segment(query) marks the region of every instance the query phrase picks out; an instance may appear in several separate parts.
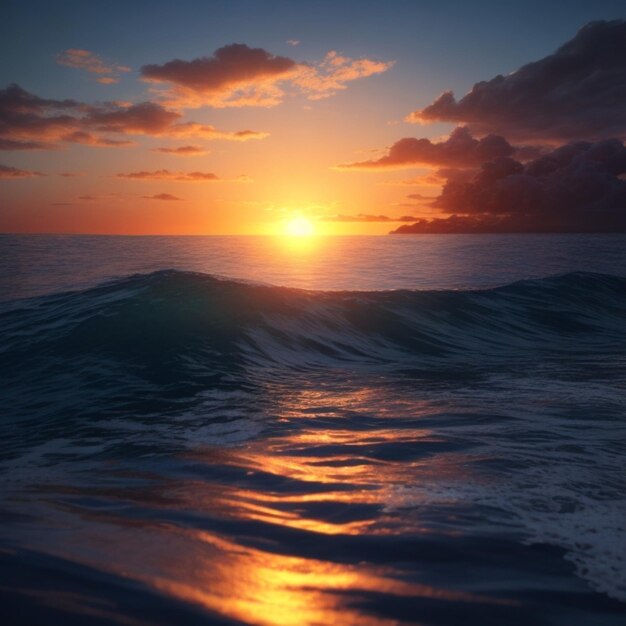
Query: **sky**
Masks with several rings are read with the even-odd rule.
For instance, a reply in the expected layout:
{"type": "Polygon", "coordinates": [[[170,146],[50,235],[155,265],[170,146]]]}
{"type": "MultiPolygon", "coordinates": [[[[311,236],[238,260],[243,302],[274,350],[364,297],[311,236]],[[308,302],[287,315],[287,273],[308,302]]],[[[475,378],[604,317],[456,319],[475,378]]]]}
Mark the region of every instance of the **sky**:
{"type": "Polygon", "coordinates": [[[626,31],[624,2],[565,2],[341,1],[269,1],[84,2],[0,0],[0,155],[0,232],[132,234],[276,234],[303,218],[320,234],[384,234],[399,228],[401,232],[604,231],[626,230],[626,31]]]}

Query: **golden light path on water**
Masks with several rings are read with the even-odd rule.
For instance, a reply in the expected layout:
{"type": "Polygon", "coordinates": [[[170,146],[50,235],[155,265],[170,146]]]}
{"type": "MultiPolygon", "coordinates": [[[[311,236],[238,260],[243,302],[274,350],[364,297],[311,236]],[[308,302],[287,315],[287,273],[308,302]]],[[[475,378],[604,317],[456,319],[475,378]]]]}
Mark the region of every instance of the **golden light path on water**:
{"type": "Polygon", "coordinates": [[[401,624],[403,620],[383,618],[358,608],[372,593],[459,603],[506,604],[511,602],[470,592],[409,582],[410,575],[397,567],[366,562],[342,562],[340,554],[335,558],[316,557],[316,544],[324,538],[428,535],[416,516],[395,515],[392,502],[401,498],[404,486],[429,476],[457,476],[463,472],[463,458],[434,455],[425,460],[392,460],[379,453],[386,446],[415,446],[439,441],[429,429],[393,428],[393,417],[409,409],[412,415],[430,410],[428,404],[404,406],[377,387],[349,391],[301,390],[290,395],[276,410],[279,422],[313,421],[312,425],[236,446],[200,445],[181,456],[183,463],[192,464],[196,478],[156,480],[153,486],[120,490],[48,488],[49,492],[96,497],[101,495],[150,512],[147,520],[103,510],[80,511],[80,516],[92,530],[63,550],[74,552],[77,561],[141,582],[164,594],[213,613],[249,623],[270,625],[359,624],[370,626],[401,624]],[[377,418],[389,417],[389,427],[342,429],[340,415],[377,406],[377,418]],[[315,506],[327,504],[366,509],[354,519],[334,519],[315,514],[315,506]],[[205,528],[176,522],[177,512],[191,512],[205,528]],[[229,469],[245,478],[236,481],[212,478],[212,467],[227,475],[229,469]],[[286,490],[275,488],[282,481],[291,484],[286,490]],[[329,419],[337,422],[325,428],[322,422],[329,419]],[[254,536],[258,523],[266,530],[254,536]],[[320,415],[314,411],[326,407],[320,415]]]}
{"type": "MultiPolygon", "coordinates": [[[[427,536],[431,531],[415,516],[394,510],[406,485],[429,477],[458,476],[463,472],[463,457],[436,454],[420,460],[396,460],[384,451],[386,446],[418,446],[439,441],[432,431],[407,425],[395,429],[394,422],[405,413],[415,416],[433,409],[426,403],[407,402],[391,397],[381,386],[336,389],[303,388],[286,395],[269,385],[266,393],[282,399],[274,406],[277,423],[290,426],[273,434],[236,445],[196,445],[179,456],[180,476],[133,472],[107,464],[102,485],[40,484],[36,490],[53,509],[45,513],[50,529],[46,546],[37,545],[37,536],[27,537],[31,547],[134,582],[213,615],[266,626],[333,624],[376,626],[405,623],[400,619],[389,619],[367,609],[371,595],[456,603],[507,604],[505,600],[463,590],[416,583],[411,573],[397,566],[333,554],[323,542],[346,542],[398,536],[427,536]],[[377,425],[351,428],[341,422],[352,415],[369,413],[376,406],[377,425]],[[89,506],[101,499],[107,506],[89,506]]],[[[107,616],[107,611],[88,598],[58,596],[54,604],[80,614],[107,616]]],[[[40,596],[38,601],[49,604],[50,598],[40,596]]]]}

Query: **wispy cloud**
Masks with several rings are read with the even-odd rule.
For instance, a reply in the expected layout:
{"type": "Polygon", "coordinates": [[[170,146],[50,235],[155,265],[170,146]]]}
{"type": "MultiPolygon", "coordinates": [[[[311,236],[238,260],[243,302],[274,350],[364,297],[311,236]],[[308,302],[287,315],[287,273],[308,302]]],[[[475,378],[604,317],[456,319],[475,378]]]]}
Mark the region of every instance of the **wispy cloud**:
{"type": "Polygon", "coordinates": [[[228,179],[221,178],[212,172],[192,171],[188,172],[182,171],[173,171],[165,169],[150,171],[141,171],[126,173],[117,173],[116,178],[135,180],[166,180],[182,182],[215,182],[219,181],[226,182],[250,182],[249,178],[244,176],[228,179]]]}
{"type": "Polygon", "coordinates": [[[94,53],[84,49],[71,48],[64,51],[56,57],[57,62],[61,65],[84,70],[90,73],[99,76],[95,79],[102,84],[113,84],[118,82],[120,73],[129,72],[131,68],[121,65],[108,63],[94,53]]]}
{"type": "Polygon", "coordinates": [[[177,196],[167,193],[162,193],[149,196],[142,196],[143,199],[147,199],[163,201],[180,201],[183,199],[177,196]]]}
{"type": "Polygon", "coordinates": [[[416,222],[418,218],[411,216],[404,215],[406,216],[393,217],[385,215],[362,214],[352,215],[337,214],[335,215],[320,216],[317,221],[330,222],[416,222]]]}
{"type": "Polygon", "coordinates": [[[0,179],[14,179],[35,177],[44,176],[41,172],[20,169],[10,166],[0,164],[0,179]]]}
{"type": "Polygon", "coordinates": [[[192,145],[187,146],[171,147],[164,147],[154,148],[153,151],[168,154],[187,157],[192,156],[198,156],[207,154],[207,151],[201,147],[192,145]]]}

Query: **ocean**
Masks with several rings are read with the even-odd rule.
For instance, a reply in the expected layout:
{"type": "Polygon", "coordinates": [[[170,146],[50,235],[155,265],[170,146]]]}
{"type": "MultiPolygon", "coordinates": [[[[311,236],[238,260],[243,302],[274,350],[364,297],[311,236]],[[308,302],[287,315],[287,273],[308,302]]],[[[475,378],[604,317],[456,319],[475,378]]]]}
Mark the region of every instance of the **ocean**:
{"type": "Polygon", "coordinates": [[[193,625],[215,624],[312,625],[623,625],[626,619],[626,235],[459,235],[303,238],[241,237],[122,237],[0,235],[0,477],[0,620],[2,624],[193,625]]]}

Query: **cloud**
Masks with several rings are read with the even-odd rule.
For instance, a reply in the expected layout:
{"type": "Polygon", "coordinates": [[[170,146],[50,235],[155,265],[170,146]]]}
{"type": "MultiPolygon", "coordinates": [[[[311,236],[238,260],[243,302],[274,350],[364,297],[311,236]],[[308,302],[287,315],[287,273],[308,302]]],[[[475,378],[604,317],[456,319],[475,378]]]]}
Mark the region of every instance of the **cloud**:
{"type": "Polygon", "coordinates": [[[419,203],[429,204],[433,202],[437,199],[437,196],[428,196],[418,193],[413,193],[406,196],[408,199],[413,200],[419,203]]]}
{"type": "Polygon", "coordinates": [[[0,139],[9,147],[23,149],[40,149],[66,134],[78,129],[79,124],[75,116],[81,106],[78,102],[71,100],[61,101],[41,98],[27,92],[17,85],[13,84],[0,91],[0,139]]]}
{"type": "Polygon", "coordinates": [[[287,57],[275,56],[260,48],[251,48],[244,44],[233,44],[217,49],[211,57],[203,57],[190,61],[176,59],[161,65],[146,65],[141,68],[141,74],[144,80],[159,83],[168,83],[174,86],[169,98],[189,106],[207,104],[218,107],[254,104],[261,106],[270,106],[277,103],[279,93],[274,85],[296,68],[296,62],[287,57]]]}
{"type": "Polygon", "coordinates": [[[355,215],[349,215],[337,214],[339,215],[323,216],[318,218],[319,221],[328,222],[414,222],[418,220],[418,218],[411,216],[390,217],[385,215],[359,214],[355,215]]]}
{"type": "Polygon", "coordinates": [[[166,193],[162,193],[149,196],[141,196],[145,199],[150,199],[164,201],[181,201],[182,198],[166,193]]]}
{"type": "Polygon", "coordinates": [[[187,146],[171,147],[162,147],[153,149],[153,151],[180,156],[198,156],[208,154],[202,147],[191,145],[187,146]]]}
{"type": "Polygon", "coordinates": [[[45,176],[41,172],[25,170],[20,169],[13,167],[0,164],[0,179],[7,179],[28,178],[32,177],[45,176]]]}
{"type": "Polygon", "coordinates": [[[268,133],[249,130],[236,131],[232,132],[217,130],[214,126],[190,122],[177,122],[182,118],[182,114],[176,111],[170,110],[157,103],[151,102],[143,102],[138,104],[124,106],[114,103],[93,108],[83,120],[84,125],[102,132],[132,134],[141,134],[153,136],[180,137],[191,137],[216,140],[246,141],[250,139],[261,139],[267,137],[268,133]]]}
{"type": "Polygon", "coordinates": [[[47,149],[47,144],[41,142],[35,141],[21,141],[9,139],[4,139],[0,138],[0,150],[5,151],[29,150],[47,149]]]}
{"type": "Polygon", "coordinates": [[[154,83],[168,85],[161,93],[168,105],[180,107],[195,107],[208,105],[216,108],[250,106],[272,107],[283,101],[288,86],[296,87],[312,99],[327,97],[344,88],[347,82],[386,71],[394,63],[363,59],[351,59],[331,50],[319,64],[298,63],[289,57],[273,55],[261,48],[251,48],[244,44],[231,44],[218,49],[209,57],[203,57],[188,61],[176,59],[161,65],[146,65],[141,68],[141,74],[144,80],[154,83]]]}
{"type": "Polygon", "coordinates": [[[419,166],[442,166],[462,168],[474,167],[488,160],[512,155],[516,149],[507,142],[503,137],[495,135],[488,135],[479,140],[474,138],[466,127],[457,127],[444,142],[435,143],[428,139],[406,138],[401,139],[390,147],[387,154],[377,159],[338,165],[337,169],[377,170],[382,169],[401,169],[419,166]]]}
{"type": "Polygon", "coordinates": [[[622,139],[626,138],[626,20],[590,22],[554,53],[540,60],[523,66],[515,72],[475,84],[469,93],[457,101],[452,92],[446,92],[430,105],[409,115],[408,120],[416,122],[446,121],[467,124],[476,134],[497,133],[518,141],[534,141],[553,143],[582,139],[595,140],[617,137],[622,139]]]}
{"type": "Polygon", "coordinates": [[[289,39],[284,43],[288,43],[287,44],[294,47],[299,45],[301,43],[300,40],[294,39],[289,39]]]}
{"type": "Polygon", "coordinates": [[[126,140],[119,140],[98,136],[82,131],[74,131],[61,137],[62,140],[70,143],[75,143],[92,146],[103,147],[123,147],[135,145],[133,142],[126,140]]]}
{"type": "Polygon", "coordinates": [[[44,99],[28,92],[17,85],[13,84],[0,91],[0,150],[15,150],[55,149],[65,142],[97,146],[127,146],[133,144],[119,135],[140,135],[177,138],[192,137],[210,140],[244,141],[266,137],[267,133],[252,130],[222,131],[212,126],[193,122],[181,122],[182,114],[152,102],[130,104],[113,102],[96,105],[89,105],[71,100],[56,100],[44,99]]]}
{"type": "Polygon", "coordinates": [[[51,206],[72,206],[72,203],[68,202],[53,202],[55,203],[50,203],[51,206]]]}
{"type": "Polygon", "coordinates": [[[57,63],[66,66],[74,68],[82,69],[90,73],[98,75],[97,82],[104,84],[112,84],[118,82],[117,75],[122,72],[129,72],[130,68],[121,65],[109,64],[92,52],[82,49],[68,49],[56,56],[57,63]]]}
{"type": "Polygon", "coordinates": [[[187,182],[206,182],[223,180],[213,173],[196,171],[192,172],[172,171],[165,169],[152,171],[142,171],[127,173],[121,173],[117,174],[117,178],[137,180],[167,180],[187,182]]]}
{"type": "Polygon", "coordinates": [[[181,138],[190,137],[199,139],[216,140],[243,141],[247,141],[253,139],[262,139],[268,137],[270,133],[259,131],[246,130],[230,132],[217,130],[214,126],[200,124],[193,122],[186,122],[173,125],[162,135],[177,138],[181,138]]]}
{"type": "Polygon", "coordinates": [[[570,143],[526,164],[506,157],[486,163],[470,182],[449,181],[433,205],[453,217],[437,222],[417,225],[414,231],[405,229],[401,232],[434,232],[430,228],[458,228],[472,233],[474,229],[489,232],[626,232],[626,149],[621,141],[613,139],[593,143],[585,142],[570,143]]]}
{"type": "Polygon", "coordinates": [[[330,51],[319,65],[300,65],[298,73],[293,77],[293,82],[305,91],[310,99],[316,100],[334,95],[337,91],[345,89],[348,82],[385,72],[394,65],[394,61],[385,62],[368,59],[354,59],[340,55],[335,51],[330,51]]]}
{"type": "Polygon", "coordinates": [[[144,102],[128,106],[120,106],[114,103],[108,106],[94,107],[82,121],[86,126],[103,132],[138,134],[162,134],[168,131],[174,122],[182,117],[180,113],[168,110],[158,104],[150,102],[144,102]]]}

